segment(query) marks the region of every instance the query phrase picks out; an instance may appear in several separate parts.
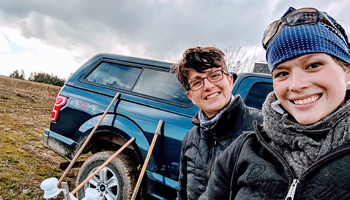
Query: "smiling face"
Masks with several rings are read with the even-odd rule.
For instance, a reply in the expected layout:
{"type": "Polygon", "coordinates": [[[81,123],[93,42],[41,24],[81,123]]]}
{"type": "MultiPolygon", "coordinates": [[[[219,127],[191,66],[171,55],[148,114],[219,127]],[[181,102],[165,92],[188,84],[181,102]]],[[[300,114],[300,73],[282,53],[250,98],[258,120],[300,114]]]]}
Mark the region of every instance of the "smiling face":
{"type": "MultiPolygon", "coordinates": [[[[208,79],[204,79],[204,86],[198,90],[194,91],[190,90],[186,92],[189,99],[196,105],[210,118],[216,114],[224,107],[228,104],[231,98],[232,94],[231,94],[233,87],[233,77],[230,75],[224,75],[223,79],[215,83],[211,83],[208,79]]],[[[188,74],[188,83],[198,78],[202,78],[206,77],[209,73],[217,70],[222,68],[210,68],[201,73],[198,72],[193,69],[189,69],[188,74]]]]}
{"type": "Polygon", "coordinates": [[[312,124],[324,118],[343,105],[346,91],[346,84],[350,79],[349,65],[346,70],[346,71],[329,55],[322,53],[314,53],[304,55],[282,63],[277,66],[272,73],[274,91],[283,108],[294,117],[297,122],[303,125],[312,124]]]}

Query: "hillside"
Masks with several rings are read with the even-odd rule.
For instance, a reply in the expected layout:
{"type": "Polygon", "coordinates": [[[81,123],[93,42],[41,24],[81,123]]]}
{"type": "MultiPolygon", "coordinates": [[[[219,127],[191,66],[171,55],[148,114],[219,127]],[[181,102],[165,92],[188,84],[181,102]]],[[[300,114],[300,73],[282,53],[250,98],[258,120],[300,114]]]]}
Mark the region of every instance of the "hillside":
{"type": "MultiPolygon", "coordinates": [[[[42,134],[45,128],[49,128],[51,113],[55,100],[56,96],[60,89],[60,87],[11,78],[4,76],[0,76],[0,172],[0,200],[7,200],[14,199],[18,200],[25,199],[42,199],[43,192],[40,188],[40,183],[45,179],[51,177],[55,177],[59,179],[63,172],[59,168],[59,162],[66,162],[66,160],[56,154],[43,145],[42,138],[42,134]]],[[[74,187],[74,183],[76,175],[76,170],[72,170],[64,181],[68,182],[70,188],[74,187]]]]}

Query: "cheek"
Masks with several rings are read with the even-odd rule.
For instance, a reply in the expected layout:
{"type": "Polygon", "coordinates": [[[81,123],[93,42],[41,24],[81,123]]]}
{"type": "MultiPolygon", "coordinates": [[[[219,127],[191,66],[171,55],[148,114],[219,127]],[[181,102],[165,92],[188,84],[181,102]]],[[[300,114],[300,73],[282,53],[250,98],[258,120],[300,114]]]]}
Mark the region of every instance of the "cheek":
{"type": "Polygon", "coordinates": [[[287,108],[286,105],[287,107],[286,103],[290,100],[287,99],[287,91],[288,91],[287,87],[283,86],[283,84],[279,84],[281,83],[277,84],[273,84],[273,90],[276,96],[277,100],[279,100],[282,107],[287,108]]]}
{"type": "Polygon", "coordinates": [[[277,98],[280,99],[281,96],[282,98],[284,91],[282,88],[284,88],[283,85],[284,84],[279,83],[277,84],[274,80],[273,83],[273,90],[277,98]]]}
{"type": "Polygon", "coordinates": [[[231,94],[233,89],[233,79],[229,79],[230,78],[229,76],[227,81],[223,82],[223,84],[219,87],[223,88],[221,89],[227,93],[231,94]]]}

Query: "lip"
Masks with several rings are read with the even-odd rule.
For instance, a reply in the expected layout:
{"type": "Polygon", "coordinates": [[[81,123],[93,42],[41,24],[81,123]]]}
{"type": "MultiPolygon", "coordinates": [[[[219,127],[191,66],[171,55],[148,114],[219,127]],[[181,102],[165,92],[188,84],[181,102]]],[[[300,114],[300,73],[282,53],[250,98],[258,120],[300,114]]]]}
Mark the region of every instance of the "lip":
{"type": "Polygon", "coordinates": [[[315,94],[301,97],[291,99],[291,100],[289,101],[295,105],[299,106],[303,106],[311,104],[317,101],[322,97],[322,93],[317,93],[319,94],[315,94]]]}
{"type": "Polygon", "coordinates": [[[220,92],[216,92],[212,93],[204,97],[205,100],[211,100],[217,97],[222,93],[220,92]],[[211,97],[212,96],[214,97],[211,97]],[[212,98],[209,98],[210,97],[212,98]]]}

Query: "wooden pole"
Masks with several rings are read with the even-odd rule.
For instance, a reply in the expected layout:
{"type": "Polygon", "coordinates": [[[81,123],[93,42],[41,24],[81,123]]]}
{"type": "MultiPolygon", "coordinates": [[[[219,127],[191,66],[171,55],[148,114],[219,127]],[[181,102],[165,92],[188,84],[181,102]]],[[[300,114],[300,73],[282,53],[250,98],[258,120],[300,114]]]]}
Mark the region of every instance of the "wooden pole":
{"type": "Polygon", "coordinates": [[[118,92],[113,99],[110,104],[105,111],[102,116],[86,139],[83,144],[75,155],[74,157],[67,168],[66,169],[64,173],[61,177],[58,182],[58,186],[60,185],[64,178],[68,173],[70,169],[71,169],[75,162],[82,152],[86,146],[93,135],[100,124],[111,107],[117,98],[119,97],[120,93],[118,92]]]}
{"type": "Polygon", "coordinates": [[[137,182],[131,199],[134,200],[135,200],[140,186],[145,172],[147,166],[155,144],[158,134],[162,127],[163,123],[162,119],[161,121],[160,119],[155,133],[152,141],[148,152],[146,157],[141,171],[137,182]]]}
{"type": "Polygon", "coordinates": [[[108,164],[119,154],[131,143],[136,139],[133,137],[126,143],[115,153],[107,160],[95,171],[81,183],[70,193],[74,195],[78,190],[79,190],[92,178],[99,172],[108,164]]]}

